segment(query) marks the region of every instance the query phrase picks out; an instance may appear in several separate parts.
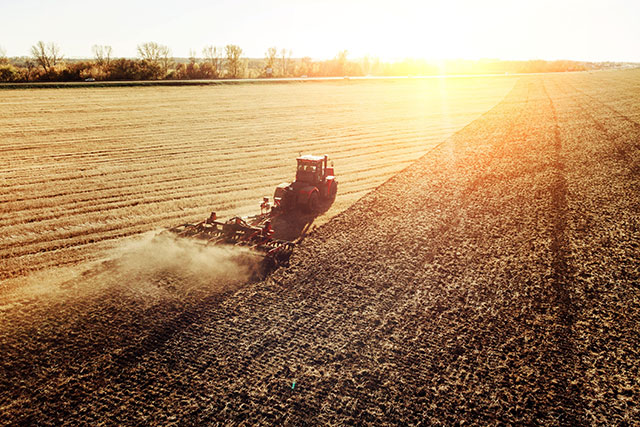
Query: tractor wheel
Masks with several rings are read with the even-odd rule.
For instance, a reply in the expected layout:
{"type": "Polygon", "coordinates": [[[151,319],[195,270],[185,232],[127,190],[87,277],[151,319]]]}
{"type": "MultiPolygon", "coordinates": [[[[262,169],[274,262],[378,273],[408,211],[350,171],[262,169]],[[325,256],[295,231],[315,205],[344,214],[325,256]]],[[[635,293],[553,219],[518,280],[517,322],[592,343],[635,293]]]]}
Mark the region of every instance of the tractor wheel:
{"type": "Polygon", "coordinates": [[[330,187],[328,195],[328,199],[332,201],[334,201],[336,197],[337,191],[337,182],[333,181],[330,187]]]}
{"type": "Polygon", "coordinates": [[[313,191],[309,197],[307,207],[308,212],[313,213],[317,213],[319,210],[319,206],[318,193],[317,191],[313,191]]]}
{"type": "Polygon", "coordinates": [[[282,212],[286,213],[291,211],[294,207],[294,195],[292,192],[288,191],[283,194],[280,201],[280,207],[282,211],[282,212]]]}

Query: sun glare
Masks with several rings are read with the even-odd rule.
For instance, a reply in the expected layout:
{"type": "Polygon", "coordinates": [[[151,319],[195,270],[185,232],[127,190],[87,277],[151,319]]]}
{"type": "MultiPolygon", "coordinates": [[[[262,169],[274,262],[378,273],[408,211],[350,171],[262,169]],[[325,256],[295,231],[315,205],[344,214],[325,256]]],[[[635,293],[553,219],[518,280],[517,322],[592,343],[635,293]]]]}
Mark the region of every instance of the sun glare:
{"type": "Polygon", "coordinates": [[[193,0],[187,8],[177,8],[165,0],[152,3],[114,0],[97,20],[79,0],[66,0],[62,9],[58,2],[27,2],[7,2],[3,7],[5,37],[1,43],[9,56],[27,56],[31,45],[39,40],[52,41],[60,44],[66,57],[91,57],[92,44],[112,45],[117,56],[135,58],[137,44],[153,41],[170,46],[175,57],[188,57],[190,49],[200,51],[204,46],[234,44],[241,46],[247,57],[260,58],[270,46],[289,49],[299,58],[306,56],[316,59],[332,59],[339,51],[348,50],[350,58],[377,57],[384,61],[409,58],[430,60],[496,58],[508,60],[553,59],[639,61],[637,45],[640,40],[640,27],[636,22],[640,12],[640,2],[583,0],[517,2],[502,0],[473,1],[469,0],[432,1],[398,0],[394,2],[351,0],[347,2],[335,0],[296,2],[290,0],[262,3],[251,0],[246,2],[214,2],[193,0]],[[24,25],[24,16],[29,16],[29,26],[24,25]],[[593,28],[598,28],[598,37],[594,36],[593,28]]]}

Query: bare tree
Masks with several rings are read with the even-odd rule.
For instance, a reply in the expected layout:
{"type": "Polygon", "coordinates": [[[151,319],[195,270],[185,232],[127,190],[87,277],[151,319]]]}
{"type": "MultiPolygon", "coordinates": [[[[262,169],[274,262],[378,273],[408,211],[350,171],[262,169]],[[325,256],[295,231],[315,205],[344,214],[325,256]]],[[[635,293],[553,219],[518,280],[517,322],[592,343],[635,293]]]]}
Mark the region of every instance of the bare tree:
{"type": "Polygon", "coordinates": [[[371,60],[369,55],[365,55],[365,56],[362,61],[362,69],[364,74],[366,75],[370,75],[371,71],[371,60]]]}
{"type": "Polygon", "coordinates": [[[171,54],[171,50],[166,46],[153,42],[148,42],[137,46],[138,55],[143,60],[154,66],[160,66],[165,76],[172,61],[171,54]]]}
{"type": "Polygon", "coordinates": [[[265,71],[270,78],[273,74],[273,72],[277,58],[278,53],[276,47],[270,47],[265,54],[265,71]]]}
{"type": "Polygon", "coordinates": [[[26,59],[24,64],[27,71],[26,76],[26,78],[27,82],[31,81],[31,77],[33,74],[36,67],[36,64],[30,59],[26,59]]]}
{"type": "Polygon", "coordinates": [[[149,42],[138,45],[137,48],[138,56],[143,60],[151,62],[159,62],[161,55],[161,50],[162,46],[155,42],[149,42]]]}
{"type": "Polygon", "coordinates": [[[189,55],[189,61],[186,65],[184,64],[178,64],[177,69],[177,73],[181,79],[185,77],[190,79],[201,78],[202,74],[200,71],[200,67],[199,60],[196,55],[197,55],[196,51],[190,48],[189,55]]]}
{"type": "Polygon", "coordinates": [[[342,50],[344,51],[340,51],[336,57],[336,61],[337,75],[341,76],[345,74],[348,52],[347,50],[342,50]]]}
{"type": "Polygon", "coordinates": [[[292,51],[293,50],[289,49],[287,55],[287,63],[285,68],[287,77],[288,76],[291,76],[293,73],[293,69],[292,71],[293,66],[293,62],[291,60],[292,55],[292,51]]]}
{"type": "Polygon", "coordinates": [[[306,56],[308,57],[303,57],[300,62],[300,65],[298,71],[298,75],[303,76],[307,76],[311,74],[312,74],[313,68],[313,63],[311,57],[306,56]]]}
{"type": "Polygon", "coordinates": [[[112,56],[112,47],[105,45],[94,45],[92,48],[97,65],[104,68],[108,68],[110,64],[112,56]]]}
{"type": "Polygon", "coordinates": [[[281,73],[284,78],[286,75],[286,49],[284,48],[282,49],[281,50],[281,73]]]}
{"type": "Polygon", "coordinates": [[[8,64],[9,62],[8,58],[6,56],[6,51],[1,45],[0,47],[0,65],[8,64]]]}
{"type": "Polygon", "coordinates": [[[199,61],[198,60],[196,56],[196,51],[192,49],[190,49],[189,54],[189,63],[191,64],[195,64],[199,61]]]}
{"type": "Polygon", "coordinates": [[[241,58],[242,50],[239,46],[235,45],[228,45],[225,47],[225,51],[226,59],[225,64],[227,72],[227,76],[231,78],[240,78],[244,70],[243,64],[241,58]]]}
{"type": "Polygon", "coordinates": [[[210,64],[213,78],[219,77],[221,73],[222,63],[222,49],[211,45],[207,46],[203,50],[203,55],[206,60],[210,64]]]}
{"type": "Polygon", "coordinates": [[[38,63],[43,68],[44,72],[48,74],[51,70],[62,58],[59,47],[53,43],[46,44],[42,41],[40,41],[35,45],[33,45],[31,49],[31,53],[34,58],[38,63]]]}
{"type": "Polygon", "coordinates": [[[286,77],[291,75],[291,61],[292,51],[290,48],[287,52],[287,49],[283,48],[282,48],[280,52],[281,57],[280,60],[281,73],[283,77],[286,77]]]}
{"type": "Polygon", "coordinates": [[[161,53],[160,63],[162,68],[165,75],[167,74],[169,69],[172,65],[173,63],[173,59],[171,56],[171,52],[169,48],[167,47],[163,47],[163,49],[161,53]]]}

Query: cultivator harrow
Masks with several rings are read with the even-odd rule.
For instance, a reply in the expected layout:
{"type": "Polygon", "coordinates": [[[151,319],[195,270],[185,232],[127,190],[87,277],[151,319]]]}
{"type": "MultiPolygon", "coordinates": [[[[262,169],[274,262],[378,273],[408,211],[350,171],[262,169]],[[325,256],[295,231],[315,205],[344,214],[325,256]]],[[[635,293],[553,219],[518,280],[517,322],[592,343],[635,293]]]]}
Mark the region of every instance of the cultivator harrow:
{"type": "Polygon", "coordinates": [[[204,245],[230,245],[248,248],[255,254],[263,258],[262,266],[265,273],[281,266],[287,266],[292,252],[295,246],[294,242],[272,238],[273,231],[270,226],[271,214],[267,213],[246,218],[235,217],[225,222],[218,221],[214,212],[209,219],[195,224],[184,224],[167,230],[178,238],[187,238],[204,245]]]}

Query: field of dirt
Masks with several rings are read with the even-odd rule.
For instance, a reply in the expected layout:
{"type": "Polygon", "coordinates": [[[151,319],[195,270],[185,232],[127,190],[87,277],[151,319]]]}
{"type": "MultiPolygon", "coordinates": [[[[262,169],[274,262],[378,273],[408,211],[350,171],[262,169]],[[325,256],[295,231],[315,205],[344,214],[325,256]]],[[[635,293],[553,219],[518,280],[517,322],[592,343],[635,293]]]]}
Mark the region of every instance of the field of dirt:
{"type": "Polygon", "coordinates": [[[159,87],[17,90],[5,90],[0,93],[0,278],[19,277],[30,271],[101,258],[105,250],[118,245],[121,238],[164,227],[205,219],[213,209],[222,217],[255,213],[263,196],[272,196],[275,186],[294,177],[296,157],[300,154],[331,154],[340,183],[340,198],[319,223],[350,206],[353,202],[500,101],[513,86],[515,77],[487,78],[413,79],[187,87],[159,87]]]}
{"type": "Polygon", "coordinates": [[[463,424],[634,425],[640,417],[640,99],[640,70],[525,76],[511,82],[512,89],[499,104],[434,148],[311,233],[295,251],[289,268],[279,270],[263,282],[249,282],[241,252],[176,245],[145,235],[110,250],[106,261],[96,261],[91,268],[47,270],[0,294],[0,423],[53,425],[148,424],[179,425],[233,424],[342,425],[346,424],[443,425],[463,424]]]}

